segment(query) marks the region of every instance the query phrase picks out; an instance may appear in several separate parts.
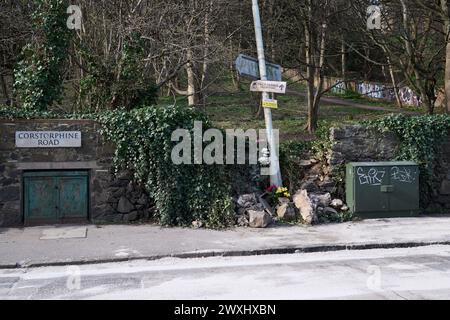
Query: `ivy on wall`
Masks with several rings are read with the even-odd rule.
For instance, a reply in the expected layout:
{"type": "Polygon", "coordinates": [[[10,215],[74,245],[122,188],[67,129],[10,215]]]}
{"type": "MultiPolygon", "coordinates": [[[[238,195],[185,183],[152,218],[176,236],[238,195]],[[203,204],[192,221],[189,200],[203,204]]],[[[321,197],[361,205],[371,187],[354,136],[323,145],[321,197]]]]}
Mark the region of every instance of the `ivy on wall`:
{"type": "Polygon", "coordinates": [[[179,128],[187,129],[192,133],[194,126],[194,121],[202,121],[204,131],[211,127],[209,120],[203,114],[188,108],[172,106],[167,108],[157,107],[146,107],[130,111],[120,110],[103,113],[96,119],[103,125],[102,134],[116,145],[115,166],[117,170],[124,168],[133,169],[137,181],[143,183],[149,193],[155,201],[158,211],[160,222],[164,225],[188,225],[195,220],[201,221],[208,227],[214,228],[230,225],[234,218],[227,176],[224,165],[188,164],[175,165],[171,158],[172,149],[178,143],[171,141],[172,132],[179,128]]]}
{"type": "Polygon", "coordinates": [[[373,127],[382,132],[389,131],[395,133],[401,142],[396,159],[391,160],[412,161],[417,162],[420,166],[421,175],[420,179],[421,185],[421,205],[425,208],[429,202],[433,187],[433,178],[436,167],[436,160],[443,142],[449,139],[450,123],[450,115],[440,114],[442,115],[430,115],[412,117],[404,115],[393,115],[376,120],[366,121],[365,124],[373,127]]]}

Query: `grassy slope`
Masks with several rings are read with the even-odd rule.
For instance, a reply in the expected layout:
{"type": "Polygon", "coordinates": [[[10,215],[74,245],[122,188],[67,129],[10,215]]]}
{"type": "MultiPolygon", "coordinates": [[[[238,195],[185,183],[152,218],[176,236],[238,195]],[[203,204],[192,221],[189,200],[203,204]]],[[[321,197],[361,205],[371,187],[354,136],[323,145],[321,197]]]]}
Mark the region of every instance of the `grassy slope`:
{"type": "MultiPolygon", "coordinates": [[[[205,110],[218,127],[225,129],[247,129],[251,128],[256,129],[261,129],[265,128],[264,119],[262,115],[258,117],[255,113],[257,109],[258,96],[247,91],[241,92],[230,92],[218,94],[209,97],[207,106],[205,110]]],[[[304,129],[307,117],[307,112],[306,101],[304,97],[285,95],[280,95],[276,98],[279,102],[279,109],[273,111],[274,128],[278,128],[280,131],[281,140],[306,139],[313,139],[304,129]]],[[[322,104],[320,110],[320,120],[334,123],[351,122],[363,119],[371,118],[387,114],[383,111],[362,110],[358,108],[352,107],[322,104]]],[[[186,99],[182,97],[176,97],[176,102],[174,97],[164,97],[160,99],[159,104],[164,105],[176,103],[183,105],[187,104],[186,99]]]]}

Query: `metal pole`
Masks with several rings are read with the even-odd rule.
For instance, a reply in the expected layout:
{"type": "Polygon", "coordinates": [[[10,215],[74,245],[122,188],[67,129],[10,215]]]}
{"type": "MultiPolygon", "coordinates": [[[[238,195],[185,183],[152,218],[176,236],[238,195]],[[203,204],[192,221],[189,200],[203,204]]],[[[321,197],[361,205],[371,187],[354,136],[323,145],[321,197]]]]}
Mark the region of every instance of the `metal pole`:
{"type": "MultiPolygon", "coordinates": [[[[277,148],[276,148],[274,136],[273,132],[272,117],[271,108],[263,108],[264,112],[266,128],[270,153],[270,157],[271,169],[274,170],[270,178],[271,184],[278,186],[282,186],[282,181],[280,168],[278,156],[276,153],[277,148]]],[[[267,74],[263,39],[262,30],[259,7],[258,0],[252,0],[253,6],[252,5],[255,29],[257,49],[259,65],[260,75],[261,80],[267,80],[267,74]]],[[[265,99],[269,98],[269,94],[266,92],[262,92],[262,98],[265,99]]]]}

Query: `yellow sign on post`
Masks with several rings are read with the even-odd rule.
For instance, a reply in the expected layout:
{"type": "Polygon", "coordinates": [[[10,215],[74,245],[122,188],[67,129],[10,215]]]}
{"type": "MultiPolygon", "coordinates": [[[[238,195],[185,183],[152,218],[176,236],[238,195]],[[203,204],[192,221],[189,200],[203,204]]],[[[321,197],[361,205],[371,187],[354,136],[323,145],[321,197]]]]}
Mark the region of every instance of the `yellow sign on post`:
{"type": "Polygon", "coordinates": [[[278,109],[278,101],[274,99],[264,99],[262,103],[262,106],[265,108],[278,109]]]}

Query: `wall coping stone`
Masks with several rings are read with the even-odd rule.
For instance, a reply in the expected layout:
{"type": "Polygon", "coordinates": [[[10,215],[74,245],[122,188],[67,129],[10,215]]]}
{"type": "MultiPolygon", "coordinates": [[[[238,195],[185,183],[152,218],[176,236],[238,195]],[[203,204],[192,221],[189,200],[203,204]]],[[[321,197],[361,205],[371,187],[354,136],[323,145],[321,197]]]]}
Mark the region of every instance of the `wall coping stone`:
{"type": "Polygon", "coordinates": [[[102,169],[103,167],[98,165],[96,161],[80,161],[76,162],[17,162],[17,170],[57,170],[72,169],[70,170],[77,169],[102,169]]]}

